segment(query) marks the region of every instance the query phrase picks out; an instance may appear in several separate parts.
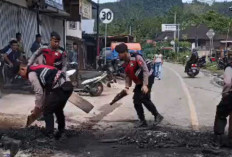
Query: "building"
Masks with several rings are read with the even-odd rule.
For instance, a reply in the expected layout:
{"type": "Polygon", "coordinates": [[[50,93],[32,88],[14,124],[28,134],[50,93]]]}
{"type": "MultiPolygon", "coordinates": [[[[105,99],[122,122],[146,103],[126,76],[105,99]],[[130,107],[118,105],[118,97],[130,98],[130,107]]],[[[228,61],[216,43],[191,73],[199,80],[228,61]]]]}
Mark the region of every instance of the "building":
{"type": "MultiPolygon", "coordinates": [[[[180,31],[179,40],[182,41],[187,41],[191,43],[192,43],[192,48],[196,47],[200,50],[205,51],[209,51],[211,47],[210,42],[210,40],[206,34],[211,29],[206,26],[207,25],[202,24],[198,26],[193,26],[186,28],[188,29],[182,30],[180,31]]],[[[225,45],[226,40],[231,41],[232,39],[229,35],[227,39],[227,35],[218,33],[216,32],[214,37],[213,38],[213,49],[220,49],[226,46],[225,45]]],[[[173,32],[161,32],[155,39],[155,41],[172,41],[174,38],[173,32]]],[[[230,46],[230,44],[227,45],[230,46]]]]}
{"type": "Polygon", "coordinates": [[[93,13],[93,9],[97,9],[98,5],[90,0],[66,0],[65,2],[64,0],[64,5],[70,10],[66,10],[70,15],[66,22],[66,50],[69,51],[72,49],[72,46],[74,42],[78,44],[78,61],[79,69],[86,69],[88,64],[92,65],[92,60],[91,62],[88,58],[89,54],[93,56],[89,58],[97,57],[95,55],[94,57],[96,50],[96,42],[93,44],[94,48],[93,50],[89,50],[85,40],[82,35],[85,30],[86,25],[83,26],[83,22],[90,20],[94,25],[93,13]]]}
{"type": "Polygon", "coordinates": [[[15,38],[15,34],[18,32],[21,32],[24,45],[24,50],[28,58],[31,55],[30,48],[35,39],[35,35],[39,32],[42,36],[42,43],[48,43],[50,38],[50,34],[53,30],[59,33],[62,39],[61,42],[61,46],[65,47],[66,36],[65,33],[65,19],[71,15],[66,12],[62,0],[58,1],[52,0],[16,0],[18,1],[12,0],[2,0],[0,3],[0,24],[1,22],[0,29],[1,34],[0,43],[0,49],[7,45],[11,38],[15,38]]]}

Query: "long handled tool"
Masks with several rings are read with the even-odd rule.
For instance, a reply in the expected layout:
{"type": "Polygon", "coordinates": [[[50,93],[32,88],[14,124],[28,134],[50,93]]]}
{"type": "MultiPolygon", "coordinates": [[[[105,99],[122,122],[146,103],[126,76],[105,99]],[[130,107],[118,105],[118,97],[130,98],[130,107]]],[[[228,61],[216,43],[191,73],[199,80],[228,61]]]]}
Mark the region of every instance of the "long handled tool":
{"type": "MultiPolygon", "coordinates": [[[[91,103],[81,97],[76,93],[73,92],[73,93],[68,100],[70,102],[74,105],[82,110],[87,113],[89,113],[94,107],[91,103]]],[[[30,126],[32,123],[40,117],[41,117],[42,113],[42,110],[35,109],[32,114],[30,114],[27,118],[27,120],[26,127],[30,126]]]]}
{"type": "Polygon", "coordinates": [[[112,105],[127,95],[128,95],[127,91],[126,90],[122,90],[121,92],[116,95],[110,104],[111,105],[112,105]]]}

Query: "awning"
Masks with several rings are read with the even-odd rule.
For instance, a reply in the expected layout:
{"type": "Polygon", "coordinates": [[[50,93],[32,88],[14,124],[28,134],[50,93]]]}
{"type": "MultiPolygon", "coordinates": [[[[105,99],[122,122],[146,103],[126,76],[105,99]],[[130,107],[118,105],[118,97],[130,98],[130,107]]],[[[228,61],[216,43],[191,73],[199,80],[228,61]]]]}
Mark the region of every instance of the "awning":
{"type": "Polygon", "coordinates": [[[70,36],[66,36],[66,39],[69,40],[80,42],[83,42],[83,40],[77,37],[70,36]]]}
{"type": "MultiPolygon", "coordinates": [[[[128,47],[129,50],[133,50],[138,51],[142,50],[140,43],[125,43],[128,47]]],[[[111,49],[114,50],[116,46],[120,44],[121,43],[123,42],[118,42],[116,43],[111,43],[111,49]]]]}
{"type": "Polygon", "coordinates": [[[44,14],[48,14],[52,16],[57,17],[65,18],[65,19],[70,17],[70,14],[62,10],[57,9],[53,7],[48,6],[47,8],[43,10],[39,10],[40,13],[44,14]]]}

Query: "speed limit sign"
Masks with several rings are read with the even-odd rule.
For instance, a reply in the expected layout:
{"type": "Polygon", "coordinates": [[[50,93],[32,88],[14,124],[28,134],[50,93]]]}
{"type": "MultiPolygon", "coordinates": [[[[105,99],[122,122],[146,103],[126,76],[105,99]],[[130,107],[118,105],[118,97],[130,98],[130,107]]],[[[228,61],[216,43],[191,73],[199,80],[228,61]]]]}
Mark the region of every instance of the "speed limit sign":
{"type": "Polygon", "coordinates": [[[104,24],[108,24],[112,22],[114,17],[114,15],[112,11],[110,9],[106,8],[104,9],[102,9],[99,16],[100,19],[104,24]]]}

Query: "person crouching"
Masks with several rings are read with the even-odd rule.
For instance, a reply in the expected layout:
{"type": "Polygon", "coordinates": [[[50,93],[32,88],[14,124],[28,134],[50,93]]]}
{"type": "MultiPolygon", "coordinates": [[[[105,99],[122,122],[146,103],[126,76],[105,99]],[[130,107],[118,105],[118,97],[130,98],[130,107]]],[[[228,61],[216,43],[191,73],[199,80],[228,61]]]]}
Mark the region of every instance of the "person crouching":
{"type": "Polygon", "coordinates": [[[33,87],[35,94],[35,107],[33,112],[37,112],[39,110],[44,113],[43,114],[45,119],[46,127],[46,135],[51,136],[53,136],[54,130],[54,120],[53,113],[56,116],[58,125],[58,132],[54,133],[56,138],[60,138],[64,132],[65,130],[65,119],[64,112],[63,110],[69,97],[70,97],[73,91],[73,87],[70,81],[68,80],[67,79],[65,75],[62,71],[58,70],[54,67],[46,65],[27,66],[26,64],[21,64],[16,71],[18,71],[18,74],[22,76],[24,78],[29,80],[33,87]]]}

